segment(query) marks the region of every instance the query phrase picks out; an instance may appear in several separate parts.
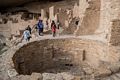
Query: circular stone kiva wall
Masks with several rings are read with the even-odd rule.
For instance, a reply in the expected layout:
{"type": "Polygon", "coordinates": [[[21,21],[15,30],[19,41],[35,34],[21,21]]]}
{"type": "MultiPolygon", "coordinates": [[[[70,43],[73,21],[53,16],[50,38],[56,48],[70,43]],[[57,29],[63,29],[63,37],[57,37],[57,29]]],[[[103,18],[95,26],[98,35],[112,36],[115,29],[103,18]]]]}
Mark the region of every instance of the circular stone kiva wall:
{"type": "Polygon", "coordinates": [[[14,66],[16,70],[19,74],[28,75],[32,74],[34,72],[40,73],[47,72],[52,72],[54,73],[68,71],[72,70],[73,68],[77,68],[75,69],[80,70],[81,68],[81,62],[87,61],[90,64],[95,67],[96,66],[100,65],[98,64],[100,60],[108,60],[108,62],[110,58],[112,62],[112,59],[108,56],[103,58],[104,54],[107,55],[107,51],[106,49],[107,47],[105,45],[105,44],[98,42],[88,40],[74,39],[45,39],[47,40],[42,40],[29,43],[25,45],[15,52],[15,53],[12,59],[14,64],[14,66]],[[105,51],[101,55],[100,57],[99,55],[101,51],[105,51]],[[103,49],[103,44],[104,46],[105,48],[104,47],[103,49]],[[97,48],[98,47],[100,48],[97,48]]]}

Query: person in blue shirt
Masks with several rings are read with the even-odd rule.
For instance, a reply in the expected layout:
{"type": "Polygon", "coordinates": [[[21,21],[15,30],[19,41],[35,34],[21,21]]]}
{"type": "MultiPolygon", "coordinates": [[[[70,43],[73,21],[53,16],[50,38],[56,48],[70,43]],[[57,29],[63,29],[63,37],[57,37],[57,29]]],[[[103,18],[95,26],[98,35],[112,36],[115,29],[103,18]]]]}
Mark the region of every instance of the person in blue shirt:
{"type": "Polygon", "coordinates": [[[23,32],[23,36],[24,40],[29,41],[31,37],[30,35],[30,31],[26,28],[27,29],[23,32]]]}
{"type": "Polygon", "coordinates": [[[43,31],[44,27],[42,20],[39,20],[37,27],[38,27],[39,35],[42,36],[43,35],[43,31]]]}

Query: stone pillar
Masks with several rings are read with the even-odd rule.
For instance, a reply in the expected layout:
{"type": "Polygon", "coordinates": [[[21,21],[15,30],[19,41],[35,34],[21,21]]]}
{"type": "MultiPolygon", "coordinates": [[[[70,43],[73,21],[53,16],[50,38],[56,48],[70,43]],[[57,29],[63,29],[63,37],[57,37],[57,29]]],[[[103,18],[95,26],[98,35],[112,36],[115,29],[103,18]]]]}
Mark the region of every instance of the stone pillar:
{"type": "Polygon", "coordinates": [[[49,8],[49,17],[52,21],[54,18],[54,6],[53,6],[49,8]]]}
{"type": "Polygon", "coordinates": [[[65,27],[69,27],[69,21],[67,20],[65,20],[65,27]]]}
{"type": "Polygon", "coordinates": [[[106,34],[108,34],[108,29],[110,26],[110,22],[112,18],[110,13],[111,11],[110,12],[111,8],[110,10],[111,2],[111,0],[101,0],[101,5],[100,14],[101,12],[100,17],[100,26],[97,30],[96,33],[102,34],[100,35],[104,38],[106,38],[106,34]]]}
{"type": "Polygon", "coordinates": [[[79,0],[79,16],[80,18],[84,16],[86,10],[89,5],[87,1],[85,0],[79,0]]]}
{"type": "Polygon", "coordinates": [[[41,17],[42,21],[44,17],[44,11],[45,10],[41,9],[41,17]]]}
{"type": "Polygon", "coordinates": [[[57,23],[58,17],[57,13],[54,18],[55,22],[56,23],[57,23]]]}
{"type": "Polygon", "coordinates": [[[79,12],[79,7],[76,2],[73,9],[73,18],[76,17],[80,16],[79,15],[78,10],[79,12]]]}
{"type": "Polygon", "coordinates": [[[45,18],[45,14],[44,9],[41,9],[41,19],[43,20],[45,18]]]}

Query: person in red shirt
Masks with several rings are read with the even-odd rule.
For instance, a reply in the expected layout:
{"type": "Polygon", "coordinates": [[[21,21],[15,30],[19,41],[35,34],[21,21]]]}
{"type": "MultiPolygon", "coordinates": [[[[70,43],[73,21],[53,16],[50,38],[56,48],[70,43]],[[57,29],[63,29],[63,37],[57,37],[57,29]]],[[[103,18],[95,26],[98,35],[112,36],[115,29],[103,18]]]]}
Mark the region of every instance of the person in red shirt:
{"type": "Polygon", "coordinates": [[[52,21],[51,26],[52,34],[54,38],[56,35],[56,25],[54,21],[52,21]]]}

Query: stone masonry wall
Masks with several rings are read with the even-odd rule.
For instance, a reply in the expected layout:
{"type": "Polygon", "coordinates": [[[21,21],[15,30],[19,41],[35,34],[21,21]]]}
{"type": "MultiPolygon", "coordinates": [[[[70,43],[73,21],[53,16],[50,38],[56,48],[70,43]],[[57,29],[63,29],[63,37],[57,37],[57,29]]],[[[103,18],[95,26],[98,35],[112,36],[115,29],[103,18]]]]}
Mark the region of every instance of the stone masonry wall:
{"type": "Polygon", "coordinates": [[[120,13],[119,15],[120,11],[120,1],[118,0],[111,0],[113,1],[109,0],[101,0],[101,9],[100,22],[100,26],[97,30],[96,33],[98,33],[102,35],[102,37],[107,39],[109,43],[110,42],[112,44],[117,44],[119,41],[119,33],[118,35],[119,31],[119,25],[120,13]]]}
{"type": "MultiPolygon", "coordinates": [[[[21,31],[25,30],[25,27],[26,29],[29,24],[31,28],[38,22],[35,18],[30,19],[26,20],[25,21],[26,18],[26,17],[22,15],[26,14],[24,12],[22,13],[19,12],[15,14],[9,13],[5,13],[10,15],[7,16],[6,18],[4,13],[2,16],[4,17],[1,17],[2,20],[0,24],[0,34],[5,36],[7,38],[12,38],[10,37],[14,35],[15,36],[20,36],[21,35],[20,32],[21,31]],[[5,17],[6,23],[4,23],[4,19],[5,17]],[[25,19],[23,19],[24,17],[25,19]]],[[[28,12],[27,14],[29,14],[28,12]]]]}
{"type": "Polygon", "coordinates": [[[114,45],[115,46],[119,46],[120,44],[120,20],[114,20],[112,23],[111,31],[110,44],[114,45]]]}
{"type": "MultiPolygon", "coordinates": [[[[94,34],[94,33],[99,26],[99,21],[100,23],[99,19],[100,21],[100,7],[101,5],[100,0],[92,0],[90,1],[86,1],[86,4],[87,6],[85,10],[82,10],[81,8],[84,8],[86,6],[82,6],[82,2],[81,2],[80,9],[80,17],[81,21],[80,20],[81,24],[77,33],[77,35],[87,35],[94,34]]],[[[85,2],[84,3],[85,5],[85,2]]]]}
{"type": "Polygon", "coordinates": [[[101,61],[102,62],[109,62],[107,63],[117,62],[119,59],[119,57],[115,48],[114,47],[110,47],[103,43],[99,42],[91,41],[87,40],[73,39],[61,39],[51,40],[47,39],[49,40],[43,40],[30,43],[22,47],[14,54],[13,59],[14,64],[17,71],[21,74],[31,74],[33,72],[42,72],[42,71],[50,68],[54,68],[55,67],[60,68],[60,66],[73,65],[77,65],[77,66],[81,65],[81,62],[85,61],[89,63],[89,65],[95,68],[99,67],[101,61]]]}
{"type": "Polygon", "coordinates": [[[119,46],[120,46],[120,1],[119,0],[115,0],[114,2],[113,0],[111,5],[112,5],[111,9],[112,7],[113,14],[112,12],[113,20],[111,22],[111,26],[112,24],[110,31],[111,29],[109,41],[112,45],[119,46]]]}

